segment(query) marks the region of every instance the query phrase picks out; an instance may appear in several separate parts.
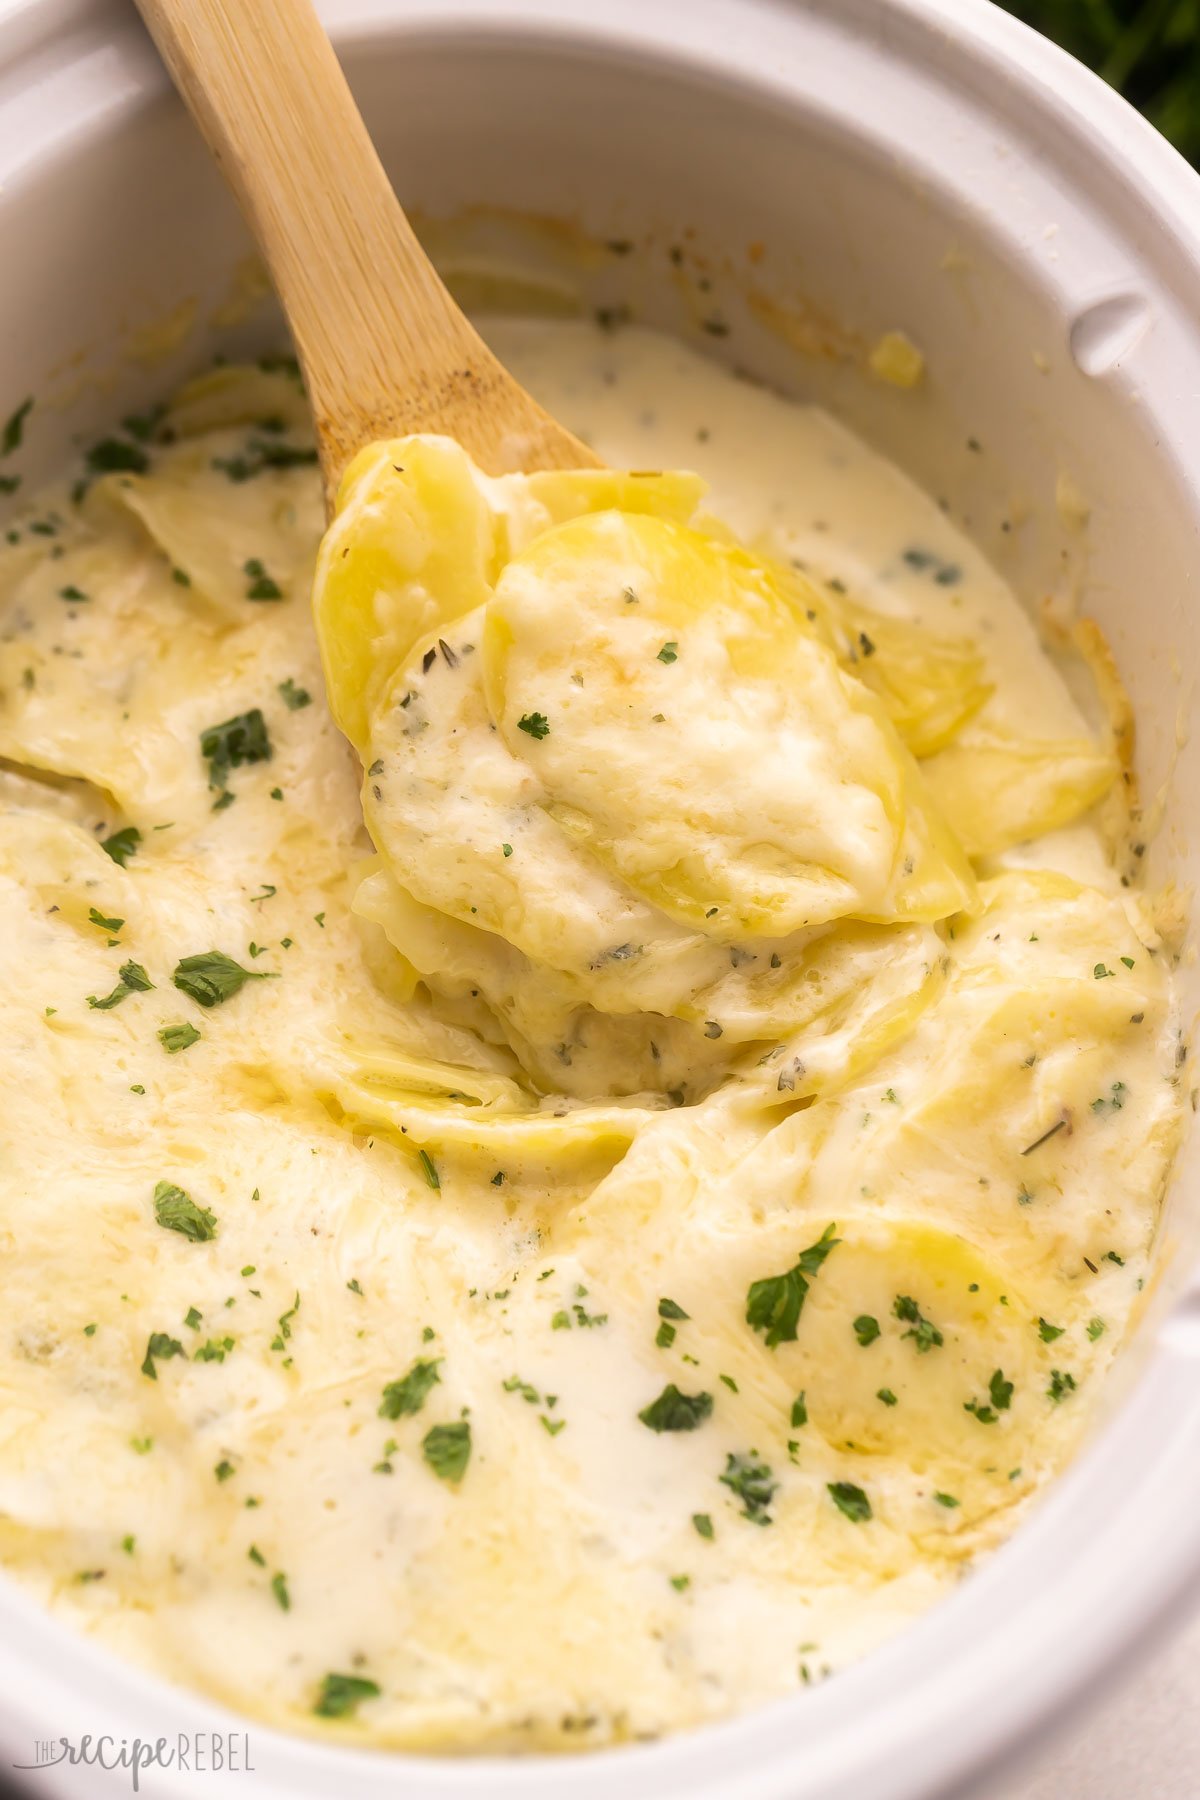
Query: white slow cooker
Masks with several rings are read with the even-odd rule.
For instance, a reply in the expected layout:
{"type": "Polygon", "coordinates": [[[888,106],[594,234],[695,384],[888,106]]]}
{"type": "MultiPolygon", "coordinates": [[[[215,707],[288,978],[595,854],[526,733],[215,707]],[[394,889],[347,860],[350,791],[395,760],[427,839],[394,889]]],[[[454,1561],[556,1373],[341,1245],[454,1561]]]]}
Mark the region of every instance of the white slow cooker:
{"type": "MultiPolygon", "coordinates": [[[[676,281],[669,245],[709,258],[745,374],[830,406],[952,507],[1030,603],[1075,592],[1111,641],[1138,712],[1142,790],[1163,812],[1147,856],[1153,878],[1194,879],[1200,820],[1200,745],[1189,730],[1200,658],[1200,179],[1116,96],[1062,53],[980,0],[329,0],[322,9],[401,199],[436,219],[472,208],[465,236],[512,263],[591,237],[632,243],[629,255],[580,263],[580,291],[705,342],[676,281]],[[928,376],[915,395],[871,379],[856,349],[897,328],[924,349],[928,376]]],[[[39,1742],[248,1732],[252,1773],[142,1772],[139,1791],[153,1795],[374,1796],[741,1800],[926,1800],[967,1793],[1028,1749],[1072,1707],[1131,1664],[1188,1597],[1200,1569],[1200,1207],[1196,1139],[1182,1154],[1164,1232],[1161,1278],[1083,1454],[1015,1539],[915,1628],[838,1678],[746,1717],[664,1742],[563,1760],[392,1756],[285,1738],[112,1660],[0,1581],[0,1778],[54,1799],[130,1792],[130,1771],[37,1757],[39,1742]]],[[[279,321],[255,302],[244,230],[125,0],[0,0],[0,417],[34,391],[27,479],[51,474],[74,444],[212,359],[279,342],[279,321]]],[[[1184,1008],[1195,1011],[1197,974],[1184,959],[1184,1008]]]]}

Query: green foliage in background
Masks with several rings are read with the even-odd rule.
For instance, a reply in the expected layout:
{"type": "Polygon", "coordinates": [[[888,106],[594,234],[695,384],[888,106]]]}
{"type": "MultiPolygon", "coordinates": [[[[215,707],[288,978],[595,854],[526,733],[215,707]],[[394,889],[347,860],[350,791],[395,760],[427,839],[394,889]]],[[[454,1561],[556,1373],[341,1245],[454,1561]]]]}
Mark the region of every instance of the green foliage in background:
{"type": "Polygon", "coordinates": [[[1096,70],[1149,118],[1192,162],[1200,166],[1200,0],[1000,0],[1007,10],[1041,31],[1096,70]]]}

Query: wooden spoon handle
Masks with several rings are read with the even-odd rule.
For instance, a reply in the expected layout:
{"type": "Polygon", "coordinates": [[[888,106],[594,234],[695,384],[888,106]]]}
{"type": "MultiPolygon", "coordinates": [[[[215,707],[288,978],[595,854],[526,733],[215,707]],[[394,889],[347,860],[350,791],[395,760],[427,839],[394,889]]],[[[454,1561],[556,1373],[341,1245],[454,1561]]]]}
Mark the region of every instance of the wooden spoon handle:
{"type": "Polygon", "coordinates": [[[415,431],[443,432],[456,438],[488,471],[596,465],[596,457],[539,407],[492,355],[456,305],[422,250],[391,188],[311,0],[137,0],[140,12],[262,248],[290,326],[308,386],[327,489],[331,496],[348,461],[365,442],[415,431]]]}

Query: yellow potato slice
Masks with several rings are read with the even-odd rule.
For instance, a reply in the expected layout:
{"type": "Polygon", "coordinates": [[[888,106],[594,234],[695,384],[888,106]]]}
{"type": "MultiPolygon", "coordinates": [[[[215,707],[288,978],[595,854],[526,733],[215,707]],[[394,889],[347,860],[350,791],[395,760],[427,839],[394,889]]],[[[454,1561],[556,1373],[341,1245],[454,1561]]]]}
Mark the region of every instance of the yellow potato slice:
{"type": "Polygon", "coordinates": [[[667,520],[612,513],[589,516],[544,534],[505,567],[488,608],[483,644],[486,699],[508,747],[536,773],[562,830],[667,915],[725,940],[746,931],[775,936],[843,916],[874,919],[937,918],[970,902],[971,877],[880,708],[798,621],[765,568],[746,554],[667,520]]]}
{"type": "Polygon", "coordinates": [[[860,608],[848,611],[848,637],[853,673],[878,696],[898,732],[914,757],[927,758],[950,743],[990,697],[993,687],[984,679],[985,659],[973,641],[936,636],[909,623],[860,608]]]}
{"type": "Polygon", "coordinates": [[[1082,816],[1109,791],[1120,770],[1116,754],[1089,740],[1045,741],[1013,738],[981,725],[924,762],[921,769],[935,800],[969,855],[979,858],[1066,826],[1082,816]]]}

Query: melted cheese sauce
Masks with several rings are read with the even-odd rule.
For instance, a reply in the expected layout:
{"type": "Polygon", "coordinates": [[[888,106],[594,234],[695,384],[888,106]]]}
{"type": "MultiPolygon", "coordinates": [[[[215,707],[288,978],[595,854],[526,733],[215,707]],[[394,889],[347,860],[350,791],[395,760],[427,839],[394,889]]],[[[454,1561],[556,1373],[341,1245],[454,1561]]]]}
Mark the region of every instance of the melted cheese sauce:
{"type": "MultiPolygon", "coordinates": [[[[322,563],[329,687],[362,769],[329,716],[308,599],[322,516],[302,397],[285,370],[221,371],[92,454],[83,493],[51,493],[16,523],[0,566],[0,906],[11,972],[0,997],[5,1144],[0,1220],[8,1302],[0,1344],[0,1556],[63,1617],[119,1652],[278,1725],[404,1747],[559,1748],[652,1736],[784,1694],[863,1653],[933,1602],[1009,1532],[1072,1451],[1143,1284],[1182,1114],[1168,957],[1122,857],[1126,805],[1116,746],[1088,725],[1005,584],[929,499],[824,414],[790,405],[650,333],[502,321],[491,336],[513,371],[617,469],[696,469],[711,486],[703,508],[787,571],[754,593],[774,663],[730,647],[729,623],[757,579],[729,561],[725,601],[679,619],[659,523],[606,539],[602,508],[633,506],[629,486],[583,504],[560,488],[486,482],[429,440],[411,441],[404,579],[392,565],[329,603],[333,551],[367,528],[349,504],[322,563]],[[566,519],[574,578],[598,549],[642,584],[636,627],[543,556],[566,519]],[[809,884],[757,856],[766,821],[806,836],[809,884]],[[710,675],[730,655],[754,704],[727,708],[710,675]],[[747,801],[716,803],[718,725],[747,801]],[[592,677],[619,653],[637,662],[633,697],[592,677]],[[771,681],[785,666],[812,704],[772,711],[771,681]],[[888,829],[919,830],[890,886],[888,829]],[[704,880],[665,882],[681,843],[704,880]]],[[[697,523],[698,487],[679,477],[637,516],[697,523]]]]}

